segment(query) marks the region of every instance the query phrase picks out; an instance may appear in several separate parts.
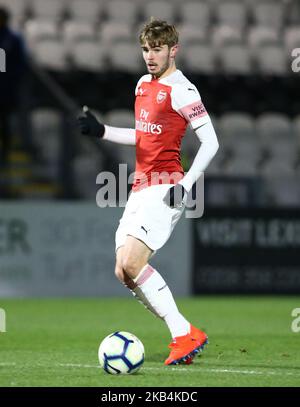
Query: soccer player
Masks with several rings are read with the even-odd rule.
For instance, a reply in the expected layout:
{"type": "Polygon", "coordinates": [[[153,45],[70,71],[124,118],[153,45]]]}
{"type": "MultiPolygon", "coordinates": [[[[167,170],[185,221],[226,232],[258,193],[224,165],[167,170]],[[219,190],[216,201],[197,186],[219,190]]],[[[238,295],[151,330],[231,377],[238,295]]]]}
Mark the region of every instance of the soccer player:
{"type": "Polygon", "coordinates": [[[140,78],[136,87],[135,115],[136,123],[135,129],[117,128],[100,123],[90,111],[84,106],[84,113],[78,119],[80,129],[82,134],[115,142],[136,146],[136,168],[133,186],[116,234],[116,262],[115,273],[118,279],[132,291],[133,295],[158,317],[164,320],[171,333],[172,341],[169,347],[171,351],[164,364],[191,363],[194,357],[207,343],[207,335],[192,325],[179,311],[169,287],[159,272],[149,264],[150,257],[166,243],[183,212],[188,192],[212,159],[218,149],[218,141],[209,116],[202,102],[198,90],[176,67],[175,60],[178,49],[178,33],[175,27],[164,21],[153,19],[140,32],[139,39],[148,73],[140,78]],[[201,143],[200,147],[188,172],[184,175],[180,158],[180,147],[187,125],[192,126],[201,143]]]}

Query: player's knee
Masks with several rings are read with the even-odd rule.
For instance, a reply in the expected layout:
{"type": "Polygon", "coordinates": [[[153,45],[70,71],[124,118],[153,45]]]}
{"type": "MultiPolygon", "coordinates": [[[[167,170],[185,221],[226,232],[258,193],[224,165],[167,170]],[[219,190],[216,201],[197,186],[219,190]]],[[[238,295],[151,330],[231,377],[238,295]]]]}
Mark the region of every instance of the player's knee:
{"type": "Polygon", "coordinates": [[[115,269],[115,274],[119,281],[128,288],[132,290],[136,287],[135,283],[132,280],[124,271],[122,268],[117,265],[115,269]]]}
{"type": "Polygon", "coordinates": [[[122,267],[125,273],[131,278],[135,278],[139,273],[140,272],[141,268],[138,262],[136,261],[131,257],[126,258],[126,256],[123,260],[122,267]]]}

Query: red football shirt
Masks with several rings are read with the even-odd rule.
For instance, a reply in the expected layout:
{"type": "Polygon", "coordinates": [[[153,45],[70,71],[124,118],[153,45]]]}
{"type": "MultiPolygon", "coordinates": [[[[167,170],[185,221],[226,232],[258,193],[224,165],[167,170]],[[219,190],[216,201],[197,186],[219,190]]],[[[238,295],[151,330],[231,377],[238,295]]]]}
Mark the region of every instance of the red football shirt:
{"type": "Polygon", "coordinates": [[[184,175],[182,167],[180,154],[181,142],[189,123],[194,129],[210,121],[210,119],[201,101],[200,94],[194,85],[178,69],[176,71],[167,77],[160,79],[152,79],[152,75],[144,75],[139,81],[136,88],[135,115],[136,127],[136,166],[133,190],[137,190],[151,185],[168,183],[173,184],[178,182],[184,175]]]}

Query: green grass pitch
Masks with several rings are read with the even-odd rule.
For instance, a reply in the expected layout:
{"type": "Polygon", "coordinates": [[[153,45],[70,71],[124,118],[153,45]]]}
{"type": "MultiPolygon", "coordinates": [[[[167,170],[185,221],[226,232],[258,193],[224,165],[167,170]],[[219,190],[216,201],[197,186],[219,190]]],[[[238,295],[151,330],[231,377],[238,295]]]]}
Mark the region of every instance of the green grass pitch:
{"type": "Polygon", "coordinates": [[[169,352],[168,346],[170,339],[169,333],[163,322],[155,318],[137,302],[133,298],[95,299],[47,299],[1,300],[0,305],[6,312],[6,333],[0,333],[0,386],[96,386],[103,387],[178,386],[182,387],[195,386],[234,386],[300,386],[300,333],[294,333],[291,328],[293,319],[291,315],[292,309],[300,307],[300,299],[295,297],[268,297],[200,296],[196,297],[178,299],[178,307],[190,321],[208,333],[210,342],[201,356],[196,358],[193,364],[189,366],[184,365],[169,367],[162,365],[169,352]],[[117,330],[126,330],[138,336],[144,344],[146,355],[144,365],[137,374],[117,376],[106,374],[98,365],[97,352],[99,344],[105,336],[117,330]]]}

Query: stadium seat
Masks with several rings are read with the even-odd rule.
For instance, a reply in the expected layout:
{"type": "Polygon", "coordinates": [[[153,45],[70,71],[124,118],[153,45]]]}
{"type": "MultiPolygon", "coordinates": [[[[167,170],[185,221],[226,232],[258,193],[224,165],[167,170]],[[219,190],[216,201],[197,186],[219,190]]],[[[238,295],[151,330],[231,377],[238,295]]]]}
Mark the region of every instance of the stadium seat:
{"type": "Polygon", "coordinates": [[[252,50],[264,45],[275,44],[279,44],[280,42],[280,36],[279,31],[271,27],[259,26],[254,26],[249,29],[248,34],[248,44],[249,46],[252,50]]]}
{"type": "Polygon", "coordinates": [[[299,25],[297,26],[287,27],[284,33],[284,40],[286,52],[290,55],[292,50],[295,48],[300,48],[300,29],[299,25]]]}
{"type": "Polygon", "coordinates": [[[164,1],[162,0],[149,0],[141,10],[143,15],[144,20],[148,20],[152,16],[159,19],[166,20],[170,23],[174,23],[175,22],[176,12],[175,6],[173,3],[164,1]]]}
{"type": "Polygon", "coordinates": [[[254,56],[256,64],[257,64],[258,72],[267,75],[271,75],[284,76],[288,74],[290,70],[288,68],[288,58],[282,45],[265,45],[255,50],[254,56]]]}
{"type": "Polygon", "coordinates": [[[30,0],[31,11],[35,17],[35,18],[44,19],[60,20],[63,16],[64,10],[65,12],[66,1],[64,0],[30,0]]]}
{"type": "Polygon", "coordinates": [[[68,12],[71,18],[71,19],[78,20],[87,21],[91,23],[97,22],[101,18],[103,11],[104,3],[100,1],[96,0],[73,0],[68,3],[68,12]]]}
{"type": "Polygon", "coordinates": [[[211,11],[210,7],[208,3],[204,1],[197,1],[193,0],[191,1],[179,2],[178,6],[179,8],[179,13],[181,24],[188,26],[195,26],[201,28],[202,30],[206,29],[210,26],[211,20],[211,11]]]}
{"type": "Polygon", "coordinates": [[[112,68],[123,72],[127,72],[136,73],[141,71],[143,66],[142,65],[142,59],[141,52],[139,48],[136,44],[131,41],[121,41],[117,43],[110,49],[109,58],[112,68]]]}
{"type": "Polygon", "coordinates": [[[56,71],[64,71],[68,69],[67,53],[66,46],[60,40],[48,39],[43,40],[38,40],[33,50],[33,54],[37,62],[41,64],[44,68],[56,71]]]}
{"type": "Polygon", "coordinates": [[[262,1],[260,2],[254,3],[251,7],[252,16],[254,21],[254,24],[267,27],[272,27],[278,30],[281,28],[284,22],[285,12],[285,8],[284,4],[280,1],[262,1]]]}
{"type": "Polygon", "coordinates": [[[54,20],[34,19],[36,20],[29,20],[25,22],[24,29],[24,34],[30,48],[34,47],[37,41],[41,40],[50,39],[59,40],[60,34],[57,24],[54,20]]]}
{"type": "Polygon", "coordinates": [[[99,34],[100,37],[102,42],[105,46],[109,46],[113,44],[114,42],[122,40],[132,40],[132,28],[129,24],[120,22],[112,21],[108,20],[110,21],[104,22],[103,22],[100,27],[99,34]]]}
{"type": "Polygon", "coordinates": [[[108,21],[121,23],[132,24],[136,22],[137,18],[137,12],[138,12],[137,8],[138,8],[136,3],[129,0],[109,0],[105,5],[105,15],[108,21]]]}
{"type": "Polygon", "coordinates": [[[247,20],[247,9],[245,5],[242,1],[236,0],[225,0],[216,4],[215,12],[215,16],[217,20],[218,24],[223,25],[234,27],[241,29],[245,27],[247,20]]]}
{"type": "Polygon", "coordinates": [[[243,42],[243,34],[241,30],[236,27],[232,26],[224,25],[220,25],[222,26],[216,26],[213,31],[211,35],[212,42],[213,46],[217,48],[222,47],[225,45],[232,44],[236,44],[241,45],[243,42]]]}
{"type": "Polygon", "coordinates": [[[252,71],[252,62],[251,55],[248,48],[243,45],[233,44],[228,44],[220,49],[220,54],[222,70],[224,73],[229,74],[250,75],[252,71]]]}
{"type": "Polygon", "coordinates": [[[78,20],[68,20],[64,25],[62,31],[64,40],[69,48],[74,44],[79,41],[96,41],[96,33],[93,25],[86,21],[78,20]]]}
{"type": "Polygon", "coordinates": [[[70,55],[73,65],[79,70],[94,72],[100,72],[106,68],[106,53],[104,48],[99,41],[80,40],[74,43],[70,50],[70,55]]]}
{"type": "Polygon", "coordinates": [[[272,176],[272,175],[276,177],[284,175],[288,176],[295,175],[296,168],[299,151],[297,149],[297,144],[296,140],[291,133],[288,135],[284,135],[284,133],[280,139],[278,133],[275,140],[267,146],[267,151],[268,155],[262,165],[261,170],[262,175],[267,176],[272,176]]]}
{"type": "Polygon", "coordinates": [[[204,42],[207,38],[207,33],[206,29],[199,25],[195,25],[187,23],[185,23],[177,26],[177,28],[179,32],[179,44],[185,46],[186,43],[191,42],[198,43],[204,42]]]}
{"type": "Polygon", "coordinates": [[[224,114],[219,118],[218,123],[219,133],[222,138],[222,142],[224,149],[233,154],[236,145],[240,144],[240,150],[244,149],[247,144],[247,140],[250,140],[254,144],[258,144],[252,140],[256,140],[255,135],[255,122],[250,114],[235,112],[229,112],[224,114]]]}
{"type": "Polygon", "coordinates": [[[269,157],[272,155],[272,149],[277,149],[276,144],[278,144],[283,140],[295,138],[293,136],[294,133],[292,124],[290,120],[286,115],[278,113],[269,112],[261,115],[256,119],[256,125],[255,125],[260,144],[269,157]]]}
{"type": "Polygon", "coordinates": [[[198,73],[211,74],[215,72],[216,68],[216,57],[215,50],[206,42],[200,43],[192,41],[186,44],[184,48],[182,48],[181,53],[181,57],[184,62],[185,67],[189,72],[194,73],[198,73]]]}

